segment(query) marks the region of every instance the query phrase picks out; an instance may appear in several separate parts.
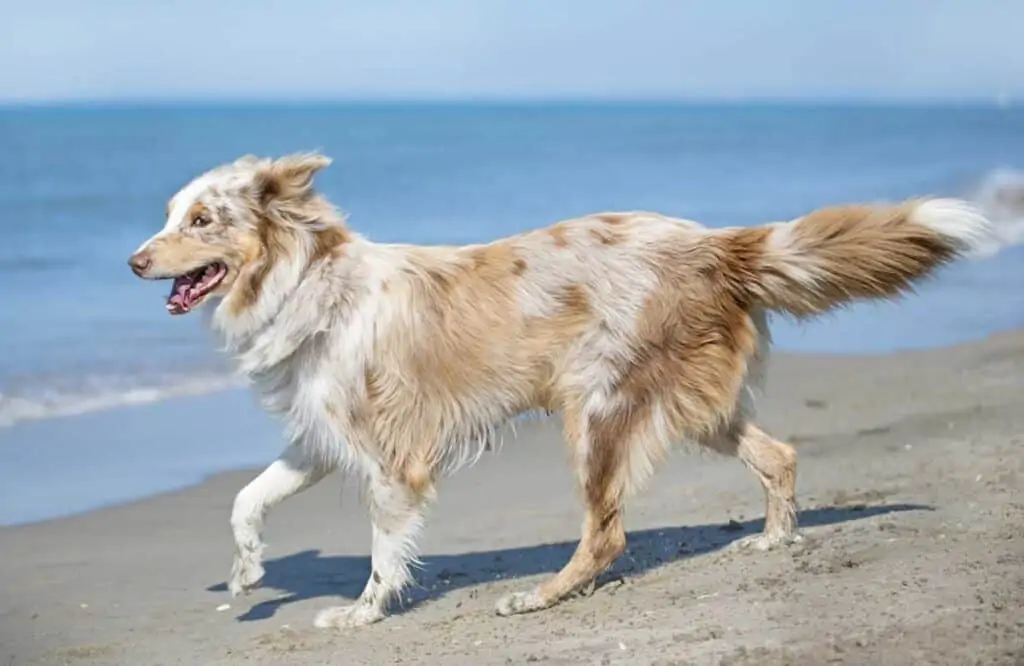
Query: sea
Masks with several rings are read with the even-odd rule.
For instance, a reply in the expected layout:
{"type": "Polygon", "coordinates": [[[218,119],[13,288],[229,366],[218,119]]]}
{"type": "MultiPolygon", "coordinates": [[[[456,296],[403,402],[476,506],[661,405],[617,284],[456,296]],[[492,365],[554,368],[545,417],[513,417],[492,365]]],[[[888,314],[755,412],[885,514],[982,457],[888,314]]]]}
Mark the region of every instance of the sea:
{"type": "MultiPolygon", "coordinates": [[[[593,211],[648,209],[717,226],[750,225],[793,218],[819,206],[846,202],[891,201],[918,195],[953,195],[975,200],[996,223],[994,238],[978,255],[946,270],[899,304],[861,304],[801,325],[779,318],[773,329],[777,348],[795,352],[874,353],[956,344],[1024,325],[1024,117],[1024,108],[1002,105],[918,105],[603,103],[393,103],[88,105],[0,108],[0,432],[21,425],[228,391],[243,385],[198,316],[168,317],[163,305],[168,285],[138,280],[126,265],[129,254],[163,225],[166,200],[195,174],[246,153],[272,156],[300,150],[321,150],[335,161],[318,176],[318,187],[348,214],[353,228],[377,241],[453,244],[485,241],[593,211]]],[[[24,438],[0,437],[0,447],[23,446],[24,438]]]]}

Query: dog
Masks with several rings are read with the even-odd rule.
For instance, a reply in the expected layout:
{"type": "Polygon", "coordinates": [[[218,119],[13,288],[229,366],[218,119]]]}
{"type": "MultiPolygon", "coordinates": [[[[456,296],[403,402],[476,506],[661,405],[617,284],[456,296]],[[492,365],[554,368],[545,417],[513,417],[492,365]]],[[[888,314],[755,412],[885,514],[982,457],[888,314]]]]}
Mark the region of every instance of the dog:
{"type": "Polygon", "coordinates": [[[262,528],[268,511],[341,467],[355,472],[363,483],[372,525],[372,574],[354,604],[323,609],[314,617],[316,627],[356,627],[386,618],[388,604],[410,581],[424,514],[442,477],[480,457],[498,427],[522,413],[561,412],[577,488],[586,505],[580,541],[566,566],[535,588],[503,596],[495,608],[503,616],[547,609],[594,581],[624,550],[623,501],[640,489],[673,445],[686,442],[739,459],[757,478],[767,496],[764,531],[739,543],[760,550],[798,541],[795,498],[797,452],[754,424],[754,403],[771,345],[767,317],[772,310],[805,319],[862,299],[896,299],[941,267],[971,252],[988,232],[988,221],[966,201],[927,197],[890,205],[840,205],[821,208],[795,220],[752,227],[712,228],[650,212],[596,213],[484,244],[446,247],[375,243],[351,229],[345,217],[314,187],[314,176],[332,161],[320,153],[297,153],[276,158],[245,156],[198,175],[170,199],[165,226],[129,257],[130,268],[140,278],[172,280],[166,307],[172,316],[203,309],[269,411],[282,417],[289,443],[280,456],[236,495],[230,520],[236,548],[228,586],[232,595],[247,593],[262,581],[262,528]]]}

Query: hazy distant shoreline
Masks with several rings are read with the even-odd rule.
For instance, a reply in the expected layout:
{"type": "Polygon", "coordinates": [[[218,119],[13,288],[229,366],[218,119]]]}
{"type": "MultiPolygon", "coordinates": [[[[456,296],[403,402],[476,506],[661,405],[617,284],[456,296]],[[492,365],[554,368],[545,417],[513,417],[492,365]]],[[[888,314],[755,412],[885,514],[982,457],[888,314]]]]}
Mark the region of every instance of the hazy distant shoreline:
{"type": "Polygon", "coordinates": [[[794,97],[697,97],[683,98],[661,97],[640,98],[592,97],[477,97],[335,98],[300,97],[290,98],[276,97],[112,98],[43,99],[35,100],[0,100],[0,112],[56,110],[81,111],[213,109],[236,109],[282,110],[299,108],[322,109],[466,108],[615,108],[724,109],[836,109],[915,110],[919,109],[998,110],[1009,112],[1015,111],[1012,97],[1008,106],[999,96],[966,98],[936,98],[794,97]]]}

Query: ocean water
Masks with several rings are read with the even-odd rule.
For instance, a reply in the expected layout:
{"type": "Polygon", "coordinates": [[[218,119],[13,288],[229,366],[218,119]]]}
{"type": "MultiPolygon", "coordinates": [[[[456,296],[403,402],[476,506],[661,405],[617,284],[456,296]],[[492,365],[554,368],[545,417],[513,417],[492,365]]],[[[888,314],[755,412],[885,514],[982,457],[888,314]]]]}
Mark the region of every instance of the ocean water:
{"type": "Polygon", "coordinates": [[[176,189],[202,170],[245,153],[274,154],[320,148],[336,160],[319,178],[319,187],[351,216],[352,225],[375,240],[432,243],[478,242],[602,209],[651,209],[717,226],[746,225],[791,218],[820,205],[931,194],[966,196],[977,200],[998,223],[998,237],[982,256],[951,268],[901,305],[860,305],[810,324],[776,323],[775,338],[780,349],[835,352],[877,352],[962,342],[1024,324],[1024,185],[1024,110],[1000,108],[633,105],[364,104],[360,105],[37,108],[0,110],[0,413],[0,427],[226,389],[238,383],[198,316],[170,318],[162,307],[167,284],[138,281],[125,265],[129,253],[162,225],[165,202],[176,189]]]}

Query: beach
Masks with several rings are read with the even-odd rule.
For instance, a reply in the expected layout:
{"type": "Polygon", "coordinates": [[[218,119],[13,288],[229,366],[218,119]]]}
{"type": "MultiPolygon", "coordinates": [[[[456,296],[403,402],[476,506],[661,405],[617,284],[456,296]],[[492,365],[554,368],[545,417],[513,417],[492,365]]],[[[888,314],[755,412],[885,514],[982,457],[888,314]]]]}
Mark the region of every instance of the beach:
{"type": "MultiPolygon", "coordinates": [[[[728,544],[760,529],[764,509],[760,487],[739,462],[680,450],[628,506],[629,549],[588,597],[574,598],[545,612],[501,619],[493,605],[502,593],[531,586],[564,564],[576,542],[582,511],[576,499],[557,420],[521,423],[497,451],[443,482],[422,542],[424,563],[415,586],[387,620],[354,631],[322,631],[311,627],[316,610],[357,596],[369,574],[370,529],[355,487],[338,474],[284,504],[268,518],[265,585],[248,597],[232,599],[224,587],[233,552],[228,517],[233,496],[259,469],[229,471],[172,492],[54,519],[0,528],[0,664],[219,664],[887,664],[1024,664],[1024,332],[1010,332],[953,347],[875,355],[776,354],[771,365],[759,423],[798,447],[800,523],[805,542],[763,553],[734,550],[728,544]]],[[[101,427],[162,456],[181,456],[181,483],[191,478],[187,458],[215,449],[231,436],[253,439],[253,455],[269,461],[281,437],[276,425],[257,412],[244,392],[227,392],[62,419],[25,437],[79,436],[101,427]]],[[[112,456],[121,477],[145,474],[147,459],[112,456]]],[[[60,492],[58,476],[39,493],[60,492]]]]}
{"type": "Polygon", "coordinates": [[[0,224],[6,239],[0,254],[0,664],[520,664],[1019,664],[1023,658],[1021,444],[1024,349],[1024,114],[1020,106],[672,103],[399,103],[175,104],[0,109],[0,224]],[[275,155],[320,149],[335,161],[317,177],[317,187],[347,215],[351,228],[375,241],[432,244],[484,242],[596,211],[651,210],[721,228],[792,219],[820,206],[932,195],[965,197],[993,220],[992,241],[897,303],[860,303],[805,325],[780,318],[771,326],[776,348],[759,421],[800,450],[798,492],[805,543],[767,553],[736,553],[729,544],[760,529],[764,508],[760,486],[739,462],[680,450],[628,506],[629,550],[592,595],[534,615],[499,619],[492,610],[499,595],[534,585],[566,563],[583,519],[556,420],[518,422],[495,451],[442,484],[422,541],[424,568],[393,618],[351,633],[321,632],[311,627],[316,610],[358,595],[369,573],[370,527],[355,487],[337,475],[279,507],[268,519],[265,587],[236,600],[224,589],[233,551],[228,519],[234,494],[283,448],[282,427],[258,408],[200,316],[167,318],[165,284],[137,280],[124,261],[163,224],[167,198],[198,173],[244,154],[275,155]]]}

